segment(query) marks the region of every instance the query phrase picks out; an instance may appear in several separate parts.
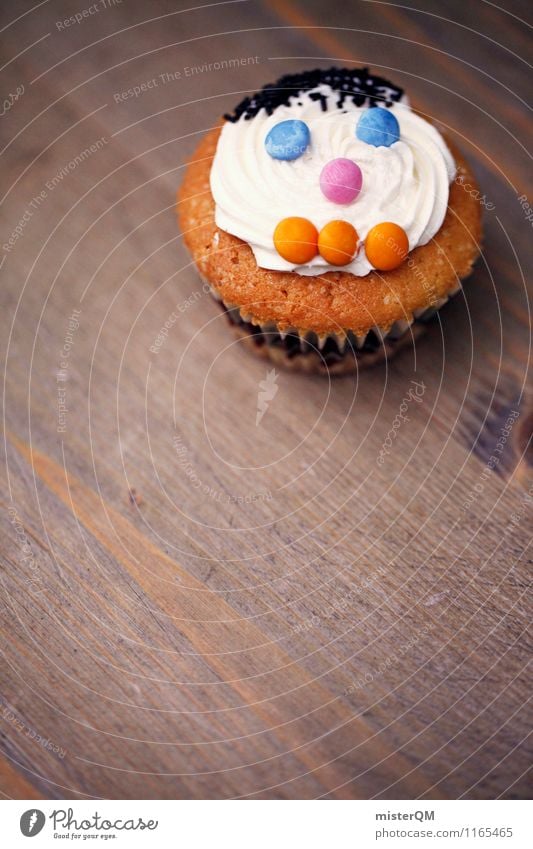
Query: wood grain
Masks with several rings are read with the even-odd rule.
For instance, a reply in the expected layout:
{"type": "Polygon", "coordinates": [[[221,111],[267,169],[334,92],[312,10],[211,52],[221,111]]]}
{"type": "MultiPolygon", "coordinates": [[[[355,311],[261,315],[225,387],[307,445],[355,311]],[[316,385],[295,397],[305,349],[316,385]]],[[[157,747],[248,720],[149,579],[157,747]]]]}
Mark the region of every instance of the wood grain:
{"type": "Polygon", "coordinates": [[[4,9],[3,92],[25,89],[2,116],[2,310],[5,434],[0,512],[3,646],[0,698],[0,791],[11,798],[485,798],[530,796],[530,718],[528,675],[533,405],[529,379],[530,313],[526,275],[532,232],[521,196],[530,198],[527,107],[528,7],[520,2],[477,4],[476,21],[465,3],[426,3],[421,11],[400,3],[241,2],[187,11],[188,3],[127,1],[62,28],[59,24],[75,12],[70,3],[21,4],[18,22],[4,9]],[[233,343],[217,307],[204,293],[175,227],[174,200],[181,173],[200,136],[243,95],[286,71],[343,61],[368,64],[406,87],[421,112],[441,122],[472,163],[486,199],[484,253],[471,279],[415,348],[355,380],[320,381],[284,373],[261,425],[255,425],[258,391],[267,367],[233,343]],[[424,388],[386,454],[380,453],[413,380],[424,388]]]}

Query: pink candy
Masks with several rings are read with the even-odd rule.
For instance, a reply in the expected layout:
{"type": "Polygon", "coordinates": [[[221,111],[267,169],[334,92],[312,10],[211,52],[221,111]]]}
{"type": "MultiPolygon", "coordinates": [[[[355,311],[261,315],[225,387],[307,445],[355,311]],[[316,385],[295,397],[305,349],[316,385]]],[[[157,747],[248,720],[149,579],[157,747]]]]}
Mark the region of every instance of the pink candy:
{"type": "Polygon", "coordinates": [[[346,158],[337,158],[326,164],[322,170],[320,177],[320,186],[323,193],[328,200],[338,204],[346,204],[351,202],[356,199],[360,192],[362,185],[362,172],[358,165],[354,162],[346,158]]]}

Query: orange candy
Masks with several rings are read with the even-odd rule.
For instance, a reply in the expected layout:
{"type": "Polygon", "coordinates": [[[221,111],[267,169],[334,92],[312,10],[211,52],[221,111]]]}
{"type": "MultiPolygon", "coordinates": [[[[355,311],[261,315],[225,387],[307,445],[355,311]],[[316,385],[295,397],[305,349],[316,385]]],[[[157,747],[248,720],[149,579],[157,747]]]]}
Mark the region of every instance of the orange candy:
{"type": "Polygon", "coordinates": [[[325,225],[321,230],[318,239],[318,249],[321,255],[330,265],[341,266],[348,264],[353,258],[356,252],[359,239],[358,234],[354,227],[348,222],[341,220],[332,220],[325,225]]]}
{"type": "Polygon", "coordinates": [[[276,226],[273,237],[275,247],[278,253],[285,259],[297,265],[301,265],[310,261],[317,253],[318,232],[314,225],[309,220],[299,217],[288,217],[280,221],[276,226]]]}
{"type": "Polygon", "coordinates": [[[397,224],[390,222],[383,222],[374,226],[369,232],[365,241],[365,250],[368,261],[377,269],[383,271],[391,270],[399,266],[405,259],[409,251],[408,237],[403,229],[397,224]]]}

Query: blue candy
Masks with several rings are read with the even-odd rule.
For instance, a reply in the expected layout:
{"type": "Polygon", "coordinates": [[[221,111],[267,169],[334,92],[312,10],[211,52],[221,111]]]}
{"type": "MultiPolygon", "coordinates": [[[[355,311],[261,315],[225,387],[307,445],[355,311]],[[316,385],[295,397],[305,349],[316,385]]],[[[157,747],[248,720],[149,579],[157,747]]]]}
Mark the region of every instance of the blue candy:
{"type": "Polygon", "coordinates": [[[265,141],[265,146],[269,155],[275,159],[288,161],[295,160],[304,153],[308,146],[310,141],[310,132],[306,123],[302,121],[292,119],[283,121],[273,126],[267,135],[265,141]]]}
{"type": "Polygon", "coordinates": [[[400,130],[398,122],[396,118],[387,108],[381,107],[371,107],[363,113],[357,124],[356,131],[357,138],[366,143],[377,147],[382,146],[388,147],[400,139],[400,130]]]}

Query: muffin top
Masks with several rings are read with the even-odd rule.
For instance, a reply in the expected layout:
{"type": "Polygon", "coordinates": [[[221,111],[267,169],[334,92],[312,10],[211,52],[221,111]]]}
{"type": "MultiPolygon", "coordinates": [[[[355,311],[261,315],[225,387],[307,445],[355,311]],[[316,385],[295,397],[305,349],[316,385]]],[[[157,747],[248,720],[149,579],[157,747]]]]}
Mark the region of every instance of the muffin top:
{"type": "Polygon", "coordinates": [[[220,135],[210,175],[217,227],[249,244],[259,268],[313,276],[340,269],[360,277],[375,269],[387,271],[401,264],[411,250],[428,243],[442,226],[448,202],[450,184],[456,173],[454,158],[439,131],[412,110],[402,89],[364,69],[330,69],[285,76],[242,101],[227,119],[220,135]]]}
{"type": "Polygon", "coordinates": [[[257,325],[273,323],[280,329],[327,334],[351,331],[363,337],[372,327],[385,332],[399,321],[409,323],[427,308],[440,306],[468,274],[479,253],[481,210],[475,194],[476,180],[460,152],[433,127],[412,111],[402,90],[365,70],[329,69],[284,77],[241,102],[222,124],[204,137],[188,166],[179,193],[178,212],[184,239],[200,272],[227,306],[238,308],[242,317],[257,325]]]}

